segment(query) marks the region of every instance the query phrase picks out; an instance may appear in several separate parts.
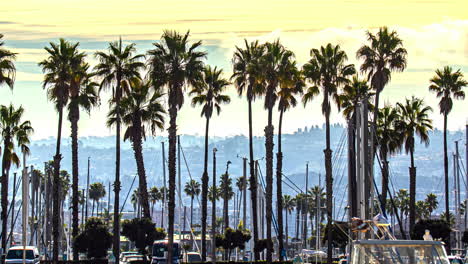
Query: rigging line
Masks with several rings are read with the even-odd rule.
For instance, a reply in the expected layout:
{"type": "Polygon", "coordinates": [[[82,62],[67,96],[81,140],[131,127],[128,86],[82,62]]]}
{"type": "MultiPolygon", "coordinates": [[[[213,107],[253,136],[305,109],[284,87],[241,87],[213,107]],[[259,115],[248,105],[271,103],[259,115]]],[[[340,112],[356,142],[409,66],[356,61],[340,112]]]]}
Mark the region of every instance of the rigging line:
{"type": "Polygon", "coordinates": [[[303,193],[303,192],[299,186],[298,186],[292,181],[291,180],[288,176],[285,175],[287,174],[281,173],[282,174],[284,179],[288,180],[298,191],[298,193],[303,193]]]}
{"type": "MultiPolygon", "coordinates": [[[[279,231],[276,219],[274,212],[272,212],[272,218],[273,226],[275,230],[276,235],[278,236],[279,231]]],[[[267,192],[265,191],[266,187],[266,183],[264,182],[263,175],[261,171],[261,168],[262,167],[258,166],[259,173],[260,173],[261,185],[263,188],[263,192],[267,192]]]]}
{"type": "MultiPolygon", "coordinates": [[[[343,192],[343,193],[339,209],[338,213],[336,214],[337,218],[340,214],[341,212],[341,210],[343,207],[344,200],[346,192],[343,192]]],[[[345,209],[342,216],[341,220],[342,222],[346,214],[346,209],[345,209]]],[[[348,185],[348,183],[346,186],[347,189],[348,185]]]]}
{"type": "MultiPolygon", "coordinates": [[[[185,155],[182,145],[180,143],[180,148],[182,153],[183,159],[184,157],[184,162],[189,176],[190,180],[193,180],[191,174],[185,155]]],[[[200,202],[199,197],[197,194],[196,198],[199,208],[200,206],[200,202]]]]}
{"type": "Polygon", "coordinates": [[[294,189],[291,185],[289,185],[286,181],[282,180],[283,183],[293,191],[299,194],[300,193],[302,192],[298,192],[300,191],[294,189]]]}
{"type": "Polygon", "coordinates": [[[120,211],[120,213],[122,213],[128,198],[131,191],[135,182],[137,175],[135,175],[131,185],[128,192],[127,193],[126,197],[120,211]]]}

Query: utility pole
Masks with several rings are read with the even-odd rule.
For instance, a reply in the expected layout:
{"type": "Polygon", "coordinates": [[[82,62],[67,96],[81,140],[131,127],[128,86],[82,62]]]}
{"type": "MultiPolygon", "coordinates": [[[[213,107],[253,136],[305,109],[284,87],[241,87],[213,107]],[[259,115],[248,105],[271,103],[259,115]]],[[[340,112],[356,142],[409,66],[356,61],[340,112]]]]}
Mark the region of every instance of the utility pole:
{"type": "MultiPolygon", "coordinates": [[[[456,169],[455,174],[456,172],[457,192],[457,200],[460,207],[461,203],[461,193],[460,174],[460,168],[459,161],[460,155],[459,157],[458,141],[455,141],[455,145],[456,151],[455,155],[456,157],[455,163],[456,165],[456,169]]],[[[460,210],[458,210],[456,216],[457,214],[457,220],[456,218],[457,223],[457,227],[458,231],[457,230],[458,236],[458,249],[462,249],[461,234],[461,219],[460,210]]]]}
{"type": "Polygon", "coordinates": [[[215,264],[216,262],[216,247],[215,243],[216,227],[216,196],[215,198],[216,190],[216,156],[217,148],[213,148],[213,173],[212,186],[213,190],[212,209],[212,218],[211,243],[212,259],[212,263],[215,264]]]}
{"type": "Polygon", "coordinates": [[[163,179],[163,204],[161,210],[162,210],[161,217],[161,228],[164,228],[165,208],[166,206],[166,175],[165,156],[165,148],[164,141],[161,142],[162,146],[162,161],[163,179]]]}
{"type": "Polygon", "coordinates": [[[308,208],[308,170],[309,172],[308,163],[310,162],[306,162],[305,184],[305,198],[305,211],[303,214],[303,235],[302,233],[303,241],[303,247],[306,248],[307,248],[307,226],[308,208]]]}
{"type": "Polygon", "coordinates": [[[85,202],[85,221],[87,221],[88,217],[88,206],[89,194],[89,190],[90,172],[90,157],[88,157],[87,168],[87,178],[85,202]]]}

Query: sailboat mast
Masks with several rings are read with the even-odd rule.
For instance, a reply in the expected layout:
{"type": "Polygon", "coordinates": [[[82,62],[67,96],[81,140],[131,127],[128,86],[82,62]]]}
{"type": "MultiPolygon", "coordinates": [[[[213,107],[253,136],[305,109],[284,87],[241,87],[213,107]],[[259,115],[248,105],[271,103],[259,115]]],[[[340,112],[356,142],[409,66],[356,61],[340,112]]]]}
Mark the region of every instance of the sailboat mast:
{"type": "Polygon", "coordinates": [[[181,225],[182,203],[182,199],[181,192],[182,194],[181,183],[181,150],[180,139],[180,135],[177,136],[178,150],[177,158],[178,164],[178,171],[177,169],[178,175],[178,198],[179,202],[178,211],[178,218],[179,230],[179,234],[181,234],[181,225]]]}
{"type": "Polygon", "coordinates": [[[162,146],[162,162],[163,180],[163,204],[161,210],[162,210],[161,219],[161,227],[164,228],[164,223],[165,213],[164,215],[166,204],[166,176],[165,157],[165,146],[164,141],[161,142],[162,146]]]}
{"type": "MultiPolygon", "coordinates": [[[[455,141],[455,147],[456,151],[455,156],[456,157],[455,161],[456,171],[455,171],[457,186],[457,201],[459,205],[457,206],[460,206],[461,202],[461,196],[460,192],[461,190],[460,185],[461,187],[460,180],[460,173],[459,156],[458,141],[455,141]]],[[[458,242],[457,248],[461,248],[462,245],[461,240],[461,219],[460,210],[457,210],[456,214],[457,216],[456,222],[457,221],[458,237],[457,244],[458,242]]]]}
{"type": "MultiPolygon", "coordinates": [[[[465,157],[465,171],[466,183],[467,183],[465,191],[465,202],[468,206],[468,119],[465,128],[466,131],[465,132],[466,137],[465,142],[465,152],[466,150],[465,157]]],[[[465,232],[467,228],[468,212],[468,210],[465,209],[465,213],[464,215],[465,219],[464,224],[465,222],[465,232]]]]}
{"type": "Polygon", "coordinates": [[[88,205],[89,193],[89,189],[90,171],[90,157],[88,157],[87,168],[87,180],[85,198],[85,223],[88,218],[88,205]]]}

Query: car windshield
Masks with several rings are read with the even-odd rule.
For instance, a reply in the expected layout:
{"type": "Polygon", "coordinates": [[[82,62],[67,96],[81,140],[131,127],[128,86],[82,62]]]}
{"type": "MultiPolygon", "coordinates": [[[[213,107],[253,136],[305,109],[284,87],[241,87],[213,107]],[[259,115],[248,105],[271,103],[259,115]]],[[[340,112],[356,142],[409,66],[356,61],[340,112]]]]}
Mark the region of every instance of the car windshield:
{"type": "Polygon", "coordinates": [[[187,257],[187,261],[190,262],[201,262],[202,260],[200,256],[201,255],[195,254],[188,254],[187,257]]]}
{"type": "MultiPolygon", "coordinates": [[[[164,257],[164,252],[167,252],[167,243],[155,243],[153,246],[153,257],[164,257]]],[[[175,243],[173,245],[173,254],[174,258],[177,258],[179,254],[179,250],[178,245],[179,244],[175,243]]]]}
{"type": "Polygon", "coordinates": [[[458,259],[450,259],[450,263],[453,264],[463,264],[462,260],[458,259]]]}
{"type": "MultiPolygon", "coordinates": [[[[22,259],[23,257],[23,250],[17,249],[15,250],[9,250],[7,254],[6,259],[22,259]]],[[[34,254],[33,250],[26,250],[26,259],[34,259],[34,254]]]]}

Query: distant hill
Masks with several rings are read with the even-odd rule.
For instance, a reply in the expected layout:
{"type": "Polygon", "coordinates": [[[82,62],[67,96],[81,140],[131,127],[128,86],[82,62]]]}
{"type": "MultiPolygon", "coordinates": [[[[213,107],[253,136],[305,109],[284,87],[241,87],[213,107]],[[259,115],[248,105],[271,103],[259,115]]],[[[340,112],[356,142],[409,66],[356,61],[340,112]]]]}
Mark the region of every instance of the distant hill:
{"type": "MultiPolygon", "coordinates": [[[[283,147],[284,157],[283,166],[285,175],[300,188],[304,189],[305,163],[309,161],[310,179],[310,185],[318,184],[318,175],[322,173],[322,185],[324,181],[324,168],[323,155],[325,131],[322,127],[315,126],[301,129],[292,134],[283,135],[283,147]]],[[[433,192],[439,195],[439,204],[443,204],[442,196],[443,186],[443,133],[437,130],[430,133],[430,145],[427,147],[418,143],[415,154],[417,170],[417,198],[422,199],[428,192],[433,192]]],[[[79,139],[80,179],[80,188],[84,188],[86,182],[87,158],[91,156],[91,167],[90,172],[91,182],[102,181],[107,187],[108,182],[113,180],[115,161],[114,137],[83,137],[79,139]]],[[[209,155],[209,173],[211,178],[212,166],[212,148],[217,147],[217,168],[218,178],[225,170],[227,161],[231,160],[230,172],[233,178],[242,175],[242,159],[236,156],[246,156],[248,152],[248,138],[244,136],[223,137],[210,138],[209,155]]],[[[347,185],[346,156],[346,133],[345,128],[339,125],[333,125],[331,132],[334,168],[336,202],[338,206],[346,200],[345,189],[347,185]]],[[[199,181],[203,168],[203,159],[204,153],[203,136],[181,135],[181,144],[189,169],[185,165],[185,159],[181,163],[181,176],[183,186],[190,176],[199,181]]],[[[147,139],[144,145],[144,156],[149,186],[162,186],[162,175],[161,142],[165,140],[167,154],[167,139],[160,137],[147,139]]],[[[409,156],[404,153],[391,157],[390,163],[392,176],[392,182],[395,189],[408,188],[408,178],[409,156]]],[[[31,151],[32,155],[27,162],[41,169],[45,161],[52,159],[55,149],[55,138],[32,141],[31,151]]],[[[122,196],[126,195],[136,172],[135,162],[131,145],[126,141],[122,146],[122,179],[123,185],[122,196]]],[[[62,149],[62,168],[71,171],[71,146],[69,138],[63,138],[62,149]]],[[[264,157],[264,137],[254,137],[254,151],[256,159],[264,157]]],[[[450,153],[454,148],[454,140],[461,140],[465,138],[464,131],[456,131],[449,134],[448,140],[450,153]]],[[[285,184],[284,192],[294,194],[297,192],[285,184]]],[[[460,152],[465,162],[464,140],[460,145],[460,152]]],[[[380,169],[376,168],[376,181],[380,187],[380,169]]],[[[261,160],[261,172],[264,177],[265,160],[261,160]]],[[[452,163],[452,154],[448,157],[452,163]]],[[[138,185],[136,181],[134,188],[138,185]]]]}

